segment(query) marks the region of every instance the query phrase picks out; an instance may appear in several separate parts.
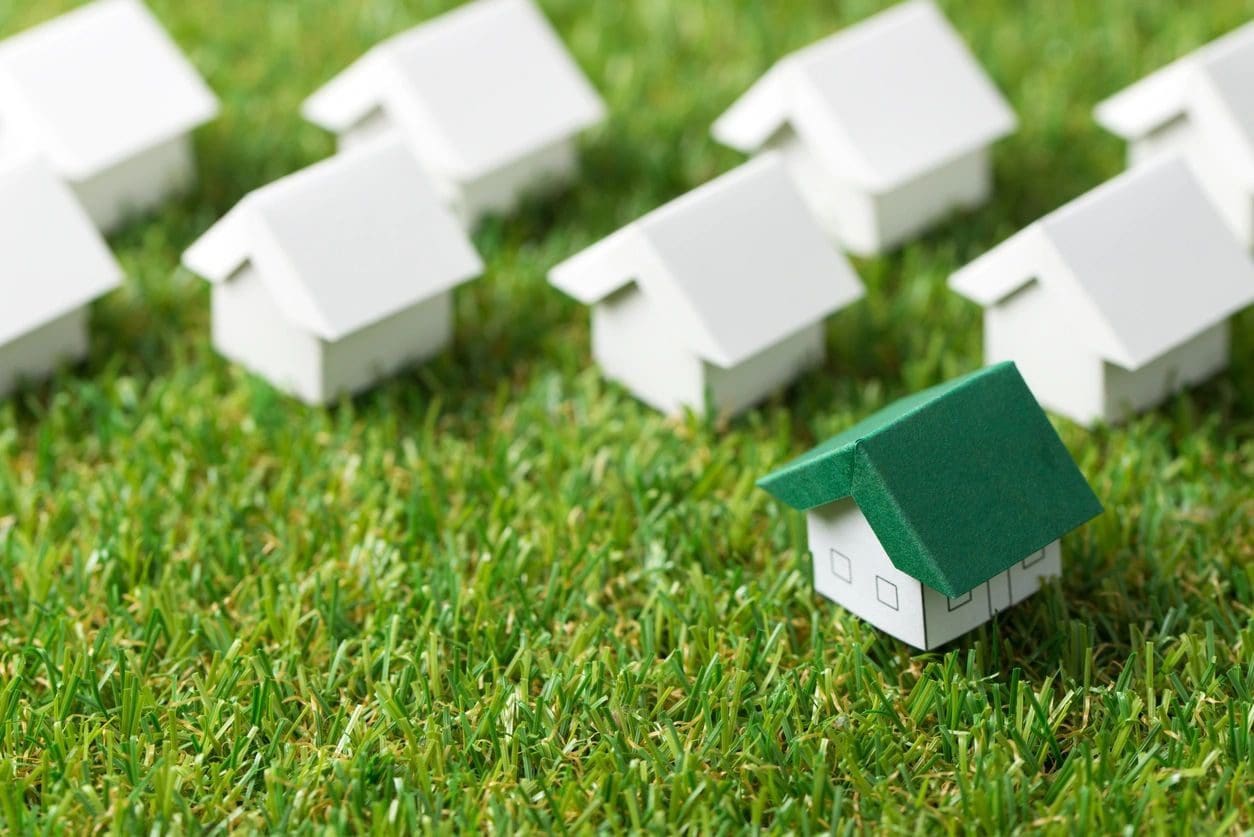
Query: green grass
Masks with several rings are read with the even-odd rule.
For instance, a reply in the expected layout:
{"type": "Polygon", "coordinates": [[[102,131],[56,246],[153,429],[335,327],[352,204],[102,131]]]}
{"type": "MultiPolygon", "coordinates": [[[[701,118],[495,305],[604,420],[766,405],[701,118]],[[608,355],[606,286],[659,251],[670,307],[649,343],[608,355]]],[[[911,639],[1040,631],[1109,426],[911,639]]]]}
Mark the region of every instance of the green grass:
{"type": "MultiPolygon", "coordinates": [[[[204,182],[195,194],[113,239],[130,282],[95,308],[92,360],[0,404],[0,818],[15,830],[589,829],[917,831],[1245,832],[1254,817],[1254,317],[1238,318],[1230,373],[1120,428],[1058,427],[1108,511],[1065,541],[1066,580],[939,653],[916,654],[813,594],[802,520],[752,485],[763,472],[895,398],[980,364],[979,311],[944,288],[948,273],[1041,214],[1121,170],[1122,147],[1092,123],[1091,105],[1144,73],[1244,21],[1251,9],[1243,0],[1077,3],[945,2],[948,12],[1020,113],[1022,130],[997,149],[997,199],[890,257],[858,263],[869,298],[830,323],[828,365],[749,416],[730,422],[659,418],[590,368],[586,311],[545,284],[548,267],[648,209],[737,163],[707,137],[709,122],[776,57],[877,9],[877,1],[760,4],[754,0],[551,0],[545,8],[612,107],[610,124],[587,139],[585,176],[572,191],[478,233],[489,272],[459,296],[456,348],[438,361],[327,410],[306,409],[214,355],[208,342],[207,290],[176,267],[181,250],[248,190],[326,155],[331,141],[297,116],[301,99],[376,40],[421,20],[448,4],[404,0],[154,1],[152,5],[224,99],[224,116],[198,136],[204,182]]],[[[9,33],[71,5],[67,0],[0,0],[0,32],[9,33]]]]}

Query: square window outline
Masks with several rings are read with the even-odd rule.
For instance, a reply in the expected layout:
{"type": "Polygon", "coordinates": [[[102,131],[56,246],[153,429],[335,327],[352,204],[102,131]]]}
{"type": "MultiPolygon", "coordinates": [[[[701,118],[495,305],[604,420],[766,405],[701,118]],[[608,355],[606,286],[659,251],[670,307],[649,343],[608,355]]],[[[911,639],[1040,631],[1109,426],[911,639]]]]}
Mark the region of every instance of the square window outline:
{"type": "Polygon", "coordinates": [[[1044,560],[1046,556],[1046,551],[1048,547],[1040,549],[1042,550],[1024,559],[1021,563],[1022,568],[1028,569],[1044,560]]]}
{"type": "Polygon", "coordinates": [[[876,590],[877,600],[882,604],[896,611],[900,611],[900,605],[897,585],[877,574],[876,579],[876,590]],[[886,585],[892,589],[893,593],[893,602],[886,601],[881,590],[881,584],[886,585]]]}
{"type": "Polygon", "coordinates": [[[829,554],[830,570],[832,575],[836,578],[846,583],[852,583],[852,563],[850,558],[842,553],[838,550],[831,548],[829,554]],[[845,575],[841,575],[837,570],[838,564],[837,558],[843,559],[846,570],[845,575]]]}
{"type": "Polygon", "coordinates": [[[956,599],[951,597],[946,596],[948,612],[952,612],[962,607],[971,602],[973,591],[969,590],[962,596],[956,599]]]}

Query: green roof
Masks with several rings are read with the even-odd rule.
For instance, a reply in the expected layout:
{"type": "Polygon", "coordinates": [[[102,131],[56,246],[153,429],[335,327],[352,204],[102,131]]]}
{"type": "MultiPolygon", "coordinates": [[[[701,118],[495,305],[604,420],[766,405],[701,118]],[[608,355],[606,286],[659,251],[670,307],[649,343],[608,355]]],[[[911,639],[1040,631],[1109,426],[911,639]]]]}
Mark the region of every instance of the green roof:
{"type": "Polygon", "coordinates": [[[758,481],[760,486],[791,507],[806,510],[852,496],[896,568],[949,596],[960,596],[1102,512],[1101,505],[1012,362],[988,367],[907,397],[878,412],[758,481]]]}

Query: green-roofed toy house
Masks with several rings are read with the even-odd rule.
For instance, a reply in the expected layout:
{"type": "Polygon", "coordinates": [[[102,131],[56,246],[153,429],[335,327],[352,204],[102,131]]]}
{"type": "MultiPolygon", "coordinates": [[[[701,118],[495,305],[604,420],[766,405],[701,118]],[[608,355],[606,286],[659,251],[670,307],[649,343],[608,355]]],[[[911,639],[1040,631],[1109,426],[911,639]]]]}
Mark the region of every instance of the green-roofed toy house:
{"type": "Polygon", "coordinates": [[[808,513],[808,535],[817,591],[889,634],[926,651],[950,641],[1038,591],[1043,578],[1061,574],[1060,537],[1100,513],[1102,507],[1013,363],[992,366],[899,400],[760,480],[759,485],[787,504],[808,513]]]}

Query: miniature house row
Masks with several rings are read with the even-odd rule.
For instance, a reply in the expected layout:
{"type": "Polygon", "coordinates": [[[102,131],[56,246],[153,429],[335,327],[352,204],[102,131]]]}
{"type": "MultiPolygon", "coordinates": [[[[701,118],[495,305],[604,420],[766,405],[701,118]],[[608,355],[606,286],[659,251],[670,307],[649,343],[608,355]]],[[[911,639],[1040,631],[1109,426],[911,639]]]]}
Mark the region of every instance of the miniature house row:
{"type": "Polygon", "coordinates": [[[1062,574],[1060,537],[1101,512],[1100,504],[1013,364],[999,364],[913,395],[887,407],[764,478],[758,484],[787,505],[807,512],[808,534],[816,590],[859,617],[918,649],[934,649],[983,624],[996,614],[1037,592],[1044,579],[1062,574]]]}
{"type": "Polygon", "coordinates": [[[40,159],[32,158],[0,166],[0,396],[6,395],[22,380],[48,377],[59,365],[83,359],[88,352],[88,304],[121,285],[122,271],[98,231],[68,186],[40,159]]]}
{"type": "Polygon", "coordinates": [[[99,229],[108,233],[135,216],[155,208],[172,195],[187,189],[196,180],[191,131],[217,115],[218,100],[140,0],[98,0],[88,5],[0,42],[0,159],[19,160],[36,153],[71,186],[99,229]]]}

